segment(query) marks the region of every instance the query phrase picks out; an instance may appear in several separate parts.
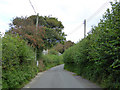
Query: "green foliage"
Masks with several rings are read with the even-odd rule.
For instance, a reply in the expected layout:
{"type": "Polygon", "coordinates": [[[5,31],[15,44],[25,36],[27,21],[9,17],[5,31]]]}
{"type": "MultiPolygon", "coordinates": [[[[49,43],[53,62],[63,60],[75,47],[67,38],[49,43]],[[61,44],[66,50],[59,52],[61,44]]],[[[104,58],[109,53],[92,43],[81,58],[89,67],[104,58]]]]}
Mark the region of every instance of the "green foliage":
{"type": "Polygon", "coordinates": [[[49,50],[49,54],[47,55],[42,55],[40,50],[38,48],[37,53],[39,57],[39,63],[38,67],[37,67],[35,59],[35,53],[32,47],[28,46],[26,42],[17,35],[5,35],[2,39],[2,55],[3,53],[2,60],[2,82],[3,88],[19,88],[23,87],[23,85],[31,80],[39,71],[43,71],[52,67],[63,63],[63,59],[62,56],[58,56],[58,52],[54,50],[53,49],[49,50]]]}
{"type": "Polygon", "coordinates": [[[46,70],[47,69],[52,67],[63,63],[63,57],[61,56],[56,55],[52,55],[48,54],[49,55],[44,55],[42,56],[43,62],[45,66],[46,70]]]}
{"type": "MultiPolygon", "coordinates": [[[[0,61],[2,58],[2,36],[0,31],[0,61]]],[[[0,62],[0,67],[1,65],[1,60],[0,62]]]]}
{"type": "Polygon", "coordinates": [[[2,61],[1,63],[2,57],[2,42],[1,31],[0,33],[0,90],[2,87],[2,61]]]}
{"type": "Polygon", "coordinates": [[[45,66],[46,69],[47,67],[47,69],[60,64],[63,64],[63,56],[61,55],[59,56],[57,51],[53,50],[55,49],[50,49],[48,52],[48,54],[44,55],[41,56],[41,60],[42,59],[45,66]]]}
{"type": "Polygon", "coordinates": [[[66,50],[63,56],[65,64],[65,68],[71,71],[73,71],[82,76],[86,78],[95,82],[99,83],[102,87],[111,89],[114,88],[120,88],[120,76],[119,78],[120,72],[120,12],[119,7],[120,9],[120,3],[118,2],[114,3],[116,4],[111,3],[112,7],[112,9],[111,11],[108,9],[103,17],[103,18],[98,25],[92,28],[92,33],[87,36],[87,37],[83,39],[76,45],[66,50]],[[70,68],[71,67],[73,68],[70,68]]]}
{"type": "MultiPolygon", "coordinates": [[[[54,50],[50,50],[49,53],[49,55],[45,57],[46,56],[42,56],[42,53],[43,48],[49,48],[53,46],[59,42],[64,42],[65,38],[65,34],[61,31],[64,27],[61,21],[57,21],[59,20],[56,18],[51,17],[47,17],[39,16],[38,27],[36,31],[36,16],[31,16],[29,17],[15,17],[10,25],[10,29],[5,35],[2,39],[3,40],[2,45],[2,49],[0,48],[0,57],[1,55],[1,49],[2,51],[3,50],[2,54],[4,55],[0,58],[2,58],[2,69],[3,71],[2,76],[3,88],[20,88],[27,82],[32,78],[40,71],[46,70],[47,69],[53,66],[63,63],[63,61],[62,56],[58,56],[58,52],[54,50]],[[37,59],[39,64],[37,67],[35,59],[35,54],[37,57],[37,59]]],[[[0,43],[1,46],[1,41],[0,43]]],[[[1,79],[0,82],[1,84],[1,79]]]]}
{"type": "Polygon", "coordinates": [[[43,42],[44,34],[44,28],[42,27],[38,27],[36,31],[36,24],[35,26],[32,20],[27,18],[28,17],[15,17],[17,18],[13,19],[12,24],[11,22],[10,26],[11,24],[10,29],[8,32],[5,33],[7,34],[11,33],[9,34],[16,34],[14,35],[18,34],[25,40],[29,43],[28,44],[35,48],[42,49],[44,46],[43,42]]]}
{"type": "Polygon", "coordinates": [[[65,36],[66,36],[64,32],[62,32],[62,29],[65,27],[63,26],[61,21],[58,21],[58,19],[53,17],[49,17],[45,16],[46,17],[40,16],[38,16],[38,27],[36,31],[36,20],[37,16],[35,15],[31,15],[33,16],[25,17],[18,17],[14,18],[11,24],[10,24],[11,26],[9,27],[11,27],[9,31],[6,33],[12,33],[16,34],[17,32],[21,37],[22,35],[23,39],[28,40],[28,43],[33,46],[37,48],[50,48],[57,44],[59,42],[64,42],[65,40],[65,36]]]}
{"type": "Polygon", "coordinates": [[[59,43],[53,47],[55,50],[61,53],[65,52],[64,51],[64,45],[60,43],[59,43]]]}
{"type": "Polygon", "coordinates": [[[2,54],[2,37],[0,33],[0,66],[1,66],[2,54]]]}
{"type": "Polygon", "coordinates": [[[64,53],[65,50],[74,45],[74,42],[69,41],[65,41],[64,44],[60,43],[59,43],[55,46],[54,47],[55,50],[61,53],[64,53]]]}
{"type": "Polygon", "coordinates": [[[56,50],[52,49],[50,49],[48,53],[49,54],[58,55],[58,52],[56,50]]]}
{"type": "Polygon", "coordinates": [[[46,23],[47,23],[47,27],[52,28],[56,28],[63,29],[65,27],[63,26],[61,21],[58,21],[58,19],[53,17],[45,17],[46,23]]]}
{"type": "MultiPolygon", "coordinates": [[[[39,16],[39,17],[38,21],[39,20],[38,22],[39,26],[43,25],[41,26],[46,26],[47,28],[51,28],[58,29],[56,28],[60,29],[63,29],[65,27],[63,26],[61,21],[58,21],[58,19],[54,17],[47,16],[43,17],[44,16],[39,16]]],[[[31,15],[33,16],[30,16],[27,18],[32,20],[35,25],[36,23],[36,15],[31,15]]]]}
{"type": "Polygon", "coordinates": [[[34,53],[32,48],[28,46],[24,40],[20,39],[20,37],[18,36],[9,35],[5,35],[2,39],[2,82],[3,88],[19,88],[27,81],[28,81],[32,78],[37,74],[37,69],[36,64],[34,60],[34,54],[36,53],[34,53]]]}

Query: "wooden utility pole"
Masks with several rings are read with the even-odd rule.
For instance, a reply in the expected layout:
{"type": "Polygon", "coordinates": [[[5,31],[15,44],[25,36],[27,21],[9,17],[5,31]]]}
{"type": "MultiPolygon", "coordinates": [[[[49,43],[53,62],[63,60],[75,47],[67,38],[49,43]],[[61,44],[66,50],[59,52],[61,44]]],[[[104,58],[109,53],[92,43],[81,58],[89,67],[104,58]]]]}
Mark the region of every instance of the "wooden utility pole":
{"type": "MultiPolygon", "coordinates": [[[[37,36],[38,26],[38,22],[39,14],[37,12],[36,21],[36,34],[37,36]]],[[[37,61],[37,67],[39,63],[38,64],[37,57],[37,46],[35,49],[35,61],[37,61]]],[[[32,2],[29,0],[30,4],[32,7],[36,15],[36,11],[33,5],[32,6],[32,2]]]]}
{"type": "MultiPolygon", "coordinates": [[[[37,35],[38,27],[38,23],[39,13],[37,13],[36,22],[36,33],[37,35]]],[[[35,61],[37,61],[37,65],[38,67],[37,55],[37,48],[36,46],[35,53],[35,61]]]]}
{"type": "Polygon", "coordinates": [[[37,33],[38,25],[38,21],[39,13],[37,13],[36,24],[36,31],[37,33]]]}
{"type": "Polygon", "coordinates": [[[86,18],[84,21],[84,39],[86,36],[86,18]]]}

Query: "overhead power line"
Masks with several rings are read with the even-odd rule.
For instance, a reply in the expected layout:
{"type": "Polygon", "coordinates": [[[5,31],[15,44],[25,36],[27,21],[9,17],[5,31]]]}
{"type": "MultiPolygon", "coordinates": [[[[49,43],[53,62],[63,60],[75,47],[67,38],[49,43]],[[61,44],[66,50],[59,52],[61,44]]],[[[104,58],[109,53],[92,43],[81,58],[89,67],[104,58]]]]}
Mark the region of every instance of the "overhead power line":
{"type": "Polygon", "coordinates": [[[31,1],[29,0],[30,4],[32,7],[36,15],[36,11],[31,1]]]}
{"type": "MultiPolygon", "coordinates": [[[[31,5],[36,15],[37,14],[37,16],[36,16],[36,33],[38,28],[38,19],[39,19],[39,14],[38,13],[36,13],[36,11],[31,1],[29,0],[31,6],[31,5]]],[[[38,67],[38,65],[39,64],[37,60],[37,48],[35,49],[35,60],[37,62],[36,64],[37,64],[37,67],[38,67]]],[[[36,34],[37,34],[37,33],[36,34]]]]}
{"type": "Polygon", "coordinates": [[[80,29],[82,27],[83,23],[82,22],[79,26],[72,30],[72,32],[68,34],[68,36],[74,33],[80,29]]]}
{"type": "MultiPolygon", "coordinates": [[[[109,0],[105,2],[96,12],[86,19],[87,21],[88,22],[94,18],[96,16],[108,5],[110,1],[109,0]]],[[[80,24],[80,25],[73,30],[72,31],[72,32],[68,34],[68,36],[74,33],[80,29],[83,25],[83,23],[80,24]]]]}
{"type": "Polygon", "coordinates": [[[109,3],[109,0],[105,2],[97,11],[88,18],[87,17],[87,22],[89,22],[91,20],[101,12],[109,3]]]}

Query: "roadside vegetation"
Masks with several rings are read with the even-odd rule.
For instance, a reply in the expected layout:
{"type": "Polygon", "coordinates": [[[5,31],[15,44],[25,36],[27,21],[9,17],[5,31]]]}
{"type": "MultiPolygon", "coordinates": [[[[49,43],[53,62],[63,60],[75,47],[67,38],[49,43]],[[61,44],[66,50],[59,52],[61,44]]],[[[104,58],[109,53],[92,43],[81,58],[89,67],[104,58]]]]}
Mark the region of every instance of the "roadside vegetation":
{"type": "MultiPolygon", "coordinates": [[[[46,17],[39,16],[39,20],[38,27],[36,30],[35,24],[36,20],[36,16],[32,16],[28,17],[15,17],[10,25],[10,30],[9,30],[5,33],[4,37],[0,38],[2,39],[2,88],[8,88],[6,89],[15,88],[21,88],[33,78],[40,72],[48,69],[52,67],[63,63],[63,61],[62,56],[59,56],[57,51],[50,49],[59,43],[64,43],[65,39],[65,35],[62,31],[62,30],[64,27],[62,24],[62,22],[57,20],[57,18],[44,16],[46,17]],[[48,55],[43,55],[42,53],[43,49],[49,49],[49,51],[48,55]]],[[[1,51],[1,47],[0,49],[1,51]]],[[[1,79],[0,81],[1,83],[1,79]]]]}
{"type": "Polygon", "coordinates": [[[44,55],[42,54],[41,58],[45,66],[45,69],[48,69],[54,66],[58,65],[63,64],[63,56],[61,54],[59,57],[59,54],[56,50],[52,49],[51,48],[48,52],[48,54],[44,55]]]}
{"type": "Polygon", "coordinates": [[[25,83],[35,76],[37,73],[37,69],[36,64],[34,60],[35,60],[35,54],[32,48],[29,46],[27,44],[24,40],[20,39],[21,38],[17,35],[18,36],[9,35],[5,35],[2,40],[2,87],[5,88],[20,88],[23,83],[25,83]]]}
{"type": "Polygon", "coordinates": [[[103,20],[102,18],[96,27],[95,25],[92,29],[92,32],[85,38],[80,41],[75,45],[64,52],[63,58],[64,60],[65,66],[64,68],[71,71],[76,73],[81,76],[88,79],[101,85],[101,87],[110,89],[112,90],[112,88],[116,88],[120,89],[120,3],[118,2],[114,2],[116,3],[111,3],[112,9],[107,9],[106,13],[103,16],[103,20]]]}
{"type": "Polygon", "coordinates": [[[65,63],[65,67],[64,68],[71,71],[76,73],[81,76],[88,79],[101,85],[101,87],[112,89],[113,88],[120,88],[120,34],[120,3],[118,2],[114,2],[116,3],[111,3],[112,9],[108,9],[104,15],[103,14],[103,19],[101,19],[97,26],[92,27],[91,33],[86,37],[80,41],[76,44],[70,41],[66,41],[65,34],[65,33],[61,31],[65,28],[63,26],[61,21],[58,21],[58,19],[54,17],[41,16],[37,17],[39,18],[37,29],[36,26],[36,15],[34,15],[27,17],[18,17],[14,18],[12,22],[10,24],[10,29],[5,33],[4,37],[0,37],[0,46],[2,45],[2,48],[0,47],[0,61],[0,69],[2,69],[2,72],[0,70],[0,74],[2,73],[2,80],[0,80],[0,85],[2,81],[2,88],[8,88],[6,89],[15,88],[21,88],[33,78],[40,72],[44,71],[54,66],[65,63]],[[48,48],[48,54],[43,55],[42,51],[45,49],[46,51],[48,48]],[[59,54],[63,52],[63,55],[59,54]],[[2,68],[1,65],[1,61],[2,63],[2,68]]]}
{"type": "Polygon", "coordinates": [[[1,62],[2,58],[2,43],[1,32],[0,33],[0,90],[2,87],[2,60],[1,62]]]}

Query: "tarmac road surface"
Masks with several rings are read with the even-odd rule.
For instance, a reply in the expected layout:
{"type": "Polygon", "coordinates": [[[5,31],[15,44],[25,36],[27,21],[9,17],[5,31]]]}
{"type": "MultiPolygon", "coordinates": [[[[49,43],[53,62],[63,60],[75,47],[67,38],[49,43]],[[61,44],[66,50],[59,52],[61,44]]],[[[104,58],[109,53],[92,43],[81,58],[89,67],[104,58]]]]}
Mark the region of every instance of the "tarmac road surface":
{"type": "Polygon", "coordinates": [[[74,73],[67,71],[62,68],[64,68],[64,64],[57,66],[50,69],[44,72],[40,72],[31,82],[24,87],[25,88],[100,88],[100,87],[93,83],[88,80],[84,79],[83,78],[79,76],[75,76],[74,73]]]}

